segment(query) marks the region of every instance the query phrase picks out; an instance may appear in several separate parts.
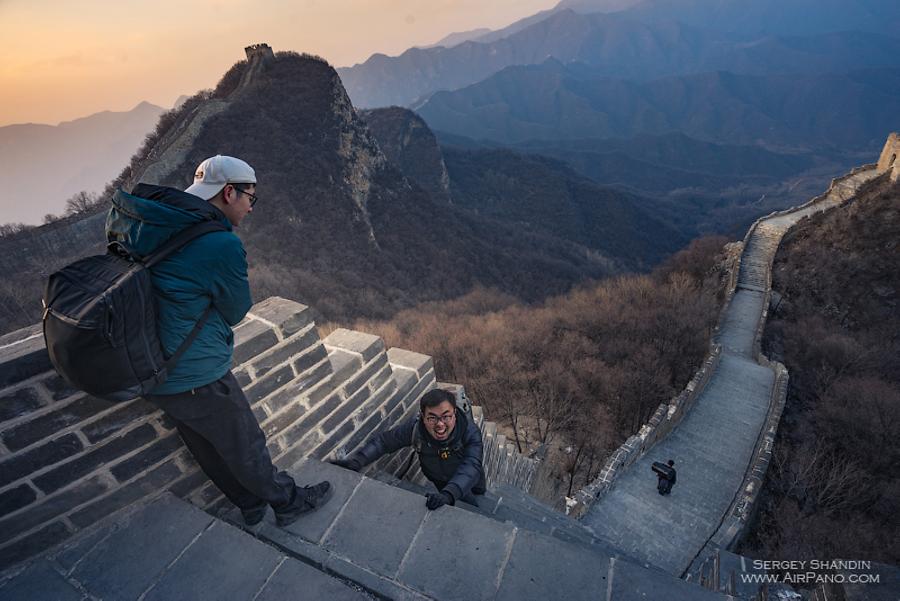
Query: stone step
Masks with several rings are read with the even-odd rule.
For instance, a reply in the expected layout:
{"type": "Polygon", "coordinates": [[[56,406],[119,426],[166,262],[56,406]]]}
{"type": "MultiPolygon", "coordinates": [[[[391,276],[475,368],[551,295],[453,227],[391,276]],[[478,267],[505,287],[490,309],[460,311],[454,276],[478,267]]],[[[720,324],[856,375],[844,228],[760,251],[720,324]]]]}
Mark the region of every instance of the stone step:
{"type": "Polygon", "coordinates": [[[371,595],[296,559],[215,518],[170,494],[166,494],[145,505],[140,505],[114,523],[71,540],[65,547],[26,566],[2,585],[0,597],[11,600],[83,599],[85,594],[98,599],[134,600],[138,599],[155,600],[186,599],[209,601],[222,599],[280,601],[292,598],[302,589],[304,598],[350,600],[374,599],[371,595]]]}
{"type": "MultiPolygon", "coordinates": [[[[278,528],[271,513],[257,527],[246,529],[256,537],[313,566],[355,584],[380,597],[391,599],[549,599],[621,601],[664,597],[672,601],[727,599],[723,595],[712,593],[656,570],[632,563],[617,553],[585,552],[587,546],[542,534],[482,515],[490,505],[478,509],[447,506],[428,512],[422,495],[328,464],[305,460],[292,470],[298,483],[305,484],[328,478],[335,490],[328,504],[286,528],[278,528]]],[[[239,514],[235,509],[224,517],[240,525],[239,514]]]]}

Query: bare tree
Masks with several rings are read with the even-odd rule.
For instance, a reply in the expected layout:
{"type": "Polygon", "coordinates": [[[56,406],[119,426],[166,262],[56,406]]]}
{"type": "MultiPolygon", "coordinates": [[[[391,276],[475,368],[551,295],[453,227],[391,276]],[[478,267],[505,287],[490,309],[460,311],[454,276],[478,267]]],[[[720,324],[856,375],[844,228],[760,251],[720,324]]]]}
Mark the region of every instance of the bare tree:
{"type": "Polygon", "coordinates": [[[80,191],[75,194],[66,201],[64,214],[67,216],[82,214],[90,211],[99,204],[100,197],[96,194],[85,191],[80,191]]]}

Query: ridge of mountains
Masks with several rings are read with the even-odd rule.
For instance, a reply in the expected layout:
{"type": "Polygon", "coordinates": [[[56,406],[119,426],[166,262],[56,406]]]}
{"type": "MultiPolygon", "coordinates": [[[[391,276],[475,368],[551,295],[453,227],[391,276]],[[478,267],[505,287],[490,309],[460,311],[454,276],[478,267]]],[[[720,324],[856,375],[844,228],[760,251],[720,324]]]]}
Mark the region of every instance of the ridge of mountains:
{"type": "MultiPolygon", "coordinates": [[[[616,240],[573,240],[561,230],[524,223],[521,214],[506,216],[474,211],[453,199],[433,195],[388,159],[365,121],[355,112],[335,70],[319,58],[282,53],[266,63],[239,63],[226,74],[215,95],[198,95],[164,118],[172,131],[186,130],[192,113],[202,112],[205,102],[220,108],[207,118],[180,162],[156,183],[184,189],[190,183],[195,166],[207,157],[218,153],[241,157],[256,168],[260,203],[237,231],[246,246],[255,298],[278,294],[306,302],[330,319],[381,318],[416,303],[459,296],[477,286],[492,287],[531,302],[565,291],[584,280],[647,267],[681,246],[685,239],[679,232],[651,218],[636,199],[608,192],[601,198],[578,197],[582,214],[591,208],[600,218],[609,207],[605,225],[621,234],[616,240]],[[235,89],[224,99],[219,90],[235,89]],[[234,88],[224,80],[242,83],[234,88]]],[[[1,267],[8,285],[0,288],[0,304],[18,319],[38,320],[41,275],[59,267],[52,264],[93,248],[71,248],[62,230],[55,235],[66,246],[58,254],[51,249],[36,257],[27,250],[40,243],[43,229],[75,229],[86,223],[98,229],[95,234],[79,232],[79,240],[102,240],[102,222],[94,217],[34,229],[0,242],[1,267]]],[[[432,132],[409,111],[374,128],[386,139],[400,140],[389,152],[411,150],[418,157],[430,156],[436,166],[443,162],[432,132]]],[[[568,180],[584,179],[570,171],[554,185],[565,187],[568,180]]],[[[503,200],[515,204],[519,189],[511,186],[503,200]]],[[[575,206],[565,196],[549,211],[575,206]]],[[[157,140],[168,140],[168,131],[158,132],[157,140]]],[[[146,148],[149,157],[158,151],[146,148]]]]}
{"type": "Polygon", "coordinates": [[[581,14],[564,8],[511,33],[504,31],[501,38],[465,42],[450,48],[411,48],[395,58],[376,53],[364,63],[338,70],[355,105],[363,107],[398,105],[416,107],[440,90],[455,90],[480,81],[509,66],[543,63],[549,56],[563,63],[577,62],[592,67],[597,74],[641,80],[711,71],[729,71],[750,74],[823,73],[846,70],[860,66],[877,67],[900,66],[900,39],[894,30],[888,29],[893,35],[878,32],[845,30],[813,33],[805,36],[763,33],[755,35],[707,29],[673,19],[637,19],[630,12],[581,14]]]}
{"type": "Polygon", "coordinates": [[[142,102],[129,111],[104,111],[53,126],[40,124],[17,124],[0,127],[0,180],[3,184],[2,198],[3,222],[40,223],[46,213],[56,214],[62,212],[66,200],[79,191],[100,192],[118,173],[136,151],[166,109],[147,102],[142,102]]]}
{"type": "Polygon", "coordinates": [[[553,58],[541,64],[509,67],[476,84],[451,92],[437,92],[418,111],[432,128],[463,136],[485,138],[505,143],[515,143],[533,139],[567,139],[617,137],[680,132],[697,139],[721,143],[765,146],[774,149],[791,150],[834,149],[875,152],[896,120],[900,103],[900,68],[867,69],[840,74],[808,75],[743,75],[723,71],[671,77],[644,82],[610,78],[582,64],[566,65],[553,58]],[[816,108],[823,97],[829,98],[824,107],[816,108]]]}

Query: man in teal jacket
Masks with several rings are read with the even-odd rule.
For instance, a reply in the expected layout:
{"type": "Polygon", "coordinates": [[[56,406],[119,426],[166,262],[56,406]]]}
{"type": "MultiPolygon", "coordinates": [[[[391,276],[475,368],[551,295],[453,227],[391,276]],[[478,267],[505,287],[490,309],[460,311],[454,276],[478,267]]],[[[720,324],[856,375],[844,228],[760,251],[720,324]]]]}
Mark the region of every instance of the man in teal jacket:
{"type": "Polygon", "coordinates": [[[274,508],[277,524],[284,526],[325,503],[331,491],[328,481],[302,488],[285,472],[276,469],[267,450],[265,438],[231,369],[233,349],[233,327],[243,318],[252,305],[244,246],[232,230],[251,212],[256,200],[256,172],[244,161],[219,154],[202,162],[196,171],[193,184],[185,190],[139,183],[130,194],[120,190],[114,195],[107,221],[107,239],[124,243],[138,256],[148,255],[178,231],[204,220],[219,220],[228,228],[196,239],[151,269],[157,304],[160,342],[169,357],[173,354],[211,303],[213,308],[203,329],[169,374],[167,380],[146,397],[172,418],[186,445],[215,485],[242,511],[245,521],[252,526],[262,520],[269,505],[274,508]]]}

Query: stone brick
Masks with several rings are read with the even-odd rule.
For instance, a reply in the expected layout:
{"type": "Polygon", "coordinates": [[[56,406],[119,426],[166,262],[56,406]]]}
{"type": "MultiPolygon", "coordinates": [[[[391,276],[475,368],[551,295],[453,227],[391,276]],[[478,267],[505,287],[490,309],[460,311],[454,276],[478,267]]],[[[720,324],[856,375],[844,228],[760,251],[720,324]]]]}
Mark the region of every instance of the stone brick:
{"type": "Polygon", "coordinates": [[[328,354],[323,344],[318,344],[301,355],[293,362],[294,369],[298,375],[302,375],[307,370],[319,363],[326,358],[328,354]]]}
{"type": "Polygon", "coordinates": [[[83,503],[102,494],[107,491],[107,487],[101,479],[96,477],[81,482],[74,486],[58,494],[42,498],[40,502],[29,507],[25,510],[0,522],[0,531],[6,539],[12,538],[19,534],[49,521],[83,503]]]}
{"type": "Polygon", "coordinates": [[[305,433],[319,424],[325,416],[337,407],[341,401],[340,397],[336,394],[334,394],[304,416],[300,421],[281,433],[281,437],[286,447],[291,447],[295,441],[300,439],[305,433]]]}
{"type": "Polygon", "coordinates": [[[345,394],[350,395],[363,387],[378,371],[387,366],[386,358],[382,357],[374,360],[369,364],[360,372],[354,375],[343,387],[345,394]]]}
{"type": "Polygon", "coordinates": [[[60,522],[55,522],[7,546],[0,549],[0,570],[28,559],[68,538],[72,533],[66,525],[60,522]]]}
{"type": "Polygon", "coordinates": [[[251,360],[250,364],[255,370],[257,377],[259,377],[276,367],[286,362],[318,342],[318,334],[314,328],[302,334],[299,334],[291,338],[280,343],[270,350],[251,360]]]}
{"type": "Polygon", "coordinates": [[[363,423],[356,428],[352,435],[343,446],[346,451],[350,452],[360,445],[367,439],[368,435],[374,431],[383,418],[382,412],[375,411],[363,423]]]}
{"type": "Polygon", "coordinates": [[[272,415],[286,406],[298,400],[302,394],[326,378],[331,372],[331,367],[329,362],[325,361],[312,371],[296,378],[282,389],[274,393],[264,402],[272,415]]]}
{"type": "Polygon", "coordinates": [[[339,349],[335,349],[329,352],[328,357],[331,364],[334,375],[335,382],[343,383],[361,368],[363,364],[362,360],[359,355],[339,349]]]}
{"type": "Polygon", "coordinates": [[[253,381],[246,369],[238,369],[232,371],[238,384],[242,389],[249,385],[253,381]]]}
{"type": "Polygon", "coordinates": [[[329,435],[325,440],[310,453],[310,457],[321,459],[336,448],[339,442],[353,431],[354,427],[353,422],[346,422],[336,430],[329,435]]]}
{"type": "Polygon", "coordinates": [[[384,351],[384,343],[380,338],[371,334],[353,331],[341,328],[331,333],[324,341],[327,347],[332,348],[336,348],[361,354],[363,358],[363,362],[368,362],[380,353],[384,351]]]}
{"type": "Polygon", "coordinates": [[[313,322],[313,311],[305,305],[279,297],[271,297],[254,305],[250,310],[250,314],[265,320],[276,326],[285,338],[299,331],[313,322]]]}
{"type": "Polygon", "coordinates": [[[32,479],[36,486],[48,494],[109,463],[125,454],[138,448],[153,440],[157,435],[154,429],[149,424],[145,424],[98,447],[93,447],[86,454],[32,479]]]}
{"type": "Polygon", "coordinates": [[[130,425],[137,420],[153,413],[158,410],[152,404],[142,399],[136,399],[125,404],[119,409],[97,420],[83,426],[81,430],[91,443],[96,443],[130,425]]]}
{"type": "Polygon", "coordinates": [[[282,601],[298,597],[298,591],[303,591],[303,598],[333,601],[364,601],[372,598],[368,595],[349,587],[341,581],[326,574],[300,561],[289,559],[280,565],[259,594],[253,601],[282,601]]]}
{"type": "Polygon", "coordinates": [[[34,501],[37,497],[36,493],[33,488],[26,484],[23,484],[0,494],[0,515],[6,515],[23,507],[34,501]]]}
{"type": "Polygon", "coordinates": [[[233,361],[232,365],[236,367],[256,356],[278,343],[278,339],[274,331],[263,323],[256,321],[249,321],[244,325],[234,330],[235,338],[233,361]]]}
{"type": "Polygon", "coordinates": [[[389,362],[393,366],[402,367],[414,371],[420,379],[429,371],[433,369],[433,361],[431,357],[423,354],[417,353],[403,349],[391,348],[387,352],[389,362]]]}
{"type": "Polygon", "coordinates": [[[83,445],[75,435],[71,433],[46,443],[19,455],[6,458],[0,463],[0,488],[20,478],[47,466],[52,465],[77,453],[83,449],[83,445]]]}
{"type": "Polygon", "coordinates": [[[179,436],[173,434],[158,440],[131,457],[113,466],[110,471],[119,482],[124,482],[132,478],[153,465],[161,461],[177,450],[183,448],[183,444],[179,436]]]}
{"type": "Polygon", "coordinates": [[[9,420],[23,416],[36,410],[44,405],[39,394],[34,388],[27,387],[18,389],[14,392],[0,396],[0,422],[9,420]]]}
{"type": "Polygon", "coordinates": [[[362,389],[354,396],[342,402],[338,408],[322,422],[322,429],[327,432],[333,429],[346,419],[349,415],[361,407],[368,398],[370,394],[367,389],[362,389]]]}
{"type": "Polygon", "coordinates": [[[52,366],[41,335],[30,334],[23,339],[0,346],[0,388],[5,388],[19,382],[45,372],[52,370],[52,366]]]}
{"type": "Polygon", "coordinates": [[[2,434],[3,441],[9,449],[16,451],[48,437],[62,429],[84,420],[112,407],[111,403],[89,396],[77,400],[61,408],[18,425],[2,434]]]}
{"type": "Polygon", "coordinates": [[[281,432],[288,426],[298,419],[306,412],[306,408],[299,402],[291,405],[287,408],[261,424],[263,430],[267,437],[277,436],[281,432]]]}
{"type": "Polygon", "coordinates": [[[71,396],[80,392],[80,391],[71,386],[66,380],[54,372],[50,377],[41,380],[41,384],[45,386],[50,393],[54,401],[60,400],[71,396]]]}
{"type": "Polygon", "coordinates": [[[71,515],[70,520],[80,528],[84,528],[140,499],[157,493],[180,476],[181,472],[175,462],[170,460],[137,480],[122,487],[71,515]]]}
{"type": "Polygon", "coordinates": [[[244,390],[244,392],[251,404],[254,404],[262,399],[291,380],[294,376],[293,371],[290,365],[286,365],[281,368],[266,374],[244,390]]]}
{"type": "Polygon", "coordinates": [[[261,423],[268,418],[268,414],[263,404],[259,404],[250,408],[257,422],[261,423]]]}
{"type": "Polygon", "coordinates": [[[169,489],[172,493],[181,498],[187,497],[188,495],[206,485],[210,482],[207,476],[199,469],[187,475],[183,478],[172,485],[169,489]]]}

